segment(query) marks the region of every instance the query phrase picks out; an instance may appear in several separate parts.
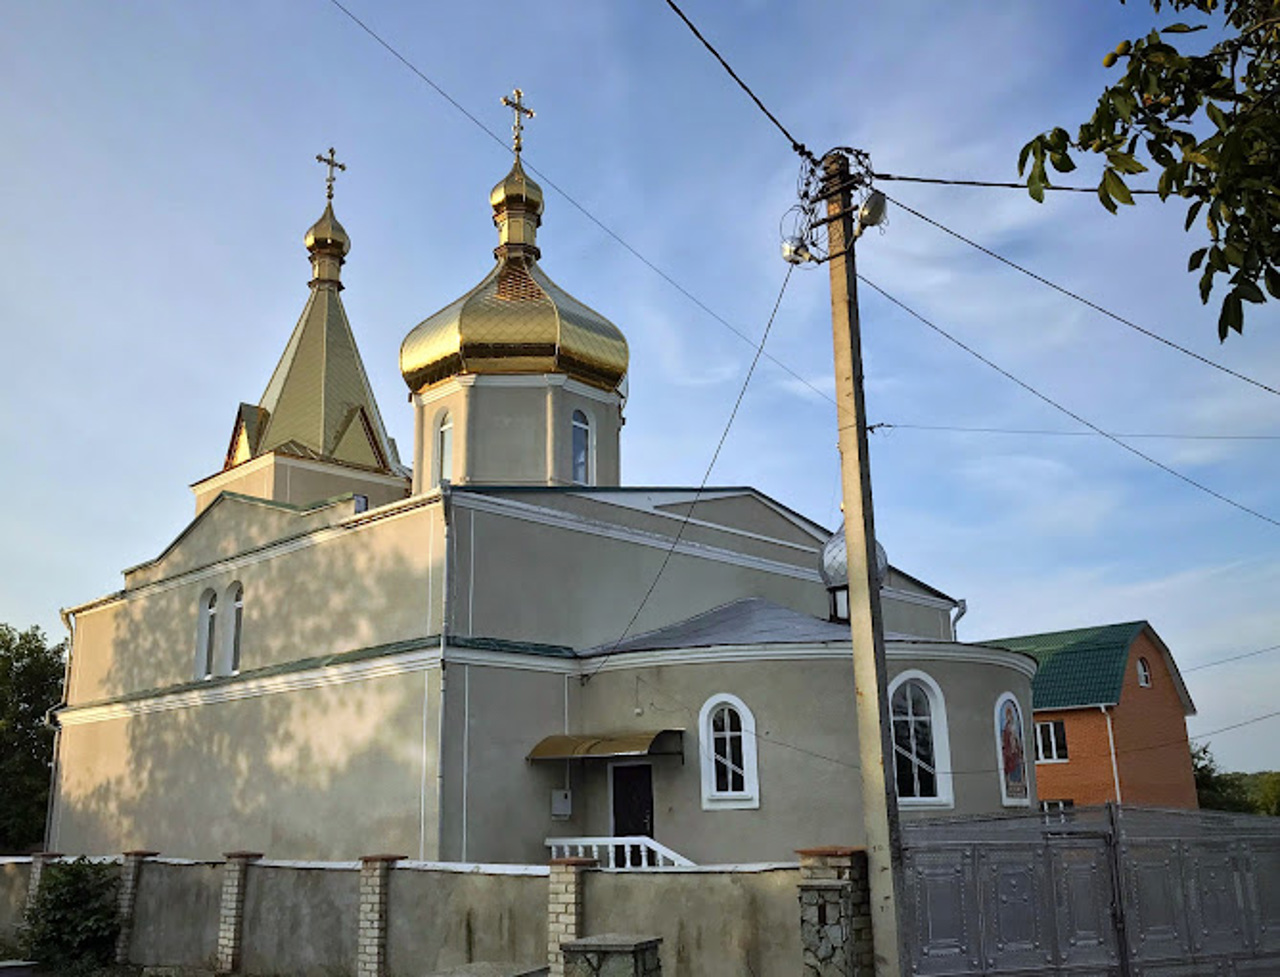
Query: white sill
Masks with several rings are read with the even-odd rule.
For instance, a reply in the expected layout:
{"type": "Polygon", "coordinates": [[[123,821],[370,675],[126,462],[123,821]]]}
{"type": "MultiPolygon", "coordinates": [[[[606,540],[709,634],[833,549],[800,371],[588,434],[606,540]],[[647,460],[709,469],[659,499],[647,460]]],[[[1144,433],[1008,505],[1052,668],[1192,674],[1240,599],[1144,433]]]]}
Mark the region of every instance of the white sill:
{"type": "Polygon", "coordinates": [[[1037,765],[1054,764],[1064,764],[1070,762],[1070,758],[1063,758],[1059,759],[1038,759],[1035,761],[1037,765]]]}
{"type": "Polygon", "coordinates": [[[702,810],[743,810],[759,808],[759,796],[753,796],[737,794],[713,794],[704,796],[702,800],[702,810]]]}
{"type": "Polygon", "coordinates": [[[954,808],[954,799],[950,797],[922,798],[909,797],[905,798],[900,797],[897,804],[901,808],[954,808]]]}
{"type": "Polygon", "coordinates": [[[1011,808],[1022,807],[1031,807],[1031,801],[1029,797],[1025,799],[1006,799],[1002,801],[1003,806],[1011,808]]]}

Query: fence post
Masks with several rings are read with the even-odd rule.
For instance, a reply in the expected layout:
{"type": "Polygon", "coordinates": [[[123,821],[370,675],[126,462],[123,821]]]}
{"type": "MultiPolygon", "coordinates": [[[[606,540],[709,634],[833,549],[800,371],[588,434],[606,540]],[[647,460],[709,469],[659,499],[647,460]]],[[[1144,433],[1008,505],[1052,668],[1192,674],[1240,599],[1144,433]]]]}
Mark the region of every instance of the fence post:
{"type": "Polygon", "coordinates": [[[389,872],[394,863],[407,857],[402,855],[379,854],[362,856],[359,883],[359,914],[356,977],[386,977],[386,946],[389,872]]]}
{"type": "Polygon", "coordinates": [[[261,858],[263,853],[237,851],[226,853],[220,907],[217,949],[217,969],[219,973],[233,973],[239,970],[242,956],[244,898],[245,884],[248,864],[261,858]]]}
{"type": "Polygon", "coordinates": [[[598,865],[595,858],[568,857],[552,859],[550,865],[547,918],[549,977],[565,977],[565,957],[560,945],[576,940],[581,936],[583,901],[581,873],[584,869],[598,865]]]}
{"type": "Polygon", "coordinates": [[[1119,961],[1119,972],[1122,977],[1131,977],[1132,965],[1128,938],[1124,886],[1122,831],[1117,803],[1108,800],[1105,804],[1107,820],[1106,851],[1113,892],[1112,915],[1119,961]]]}
{"type": "Polygon", "coordinates": [[[867,854],[864,848],[830,846],[798,850],[801,859],[799,891],[803,973],[808,977],[849,977],[873,973],[874,959],[867,854]]]}
{"type": "Polygon", "coordinates": [[[38,893],[41,880],[46,866],[64,856],[58,852],[36,852],[31,856],[32,860],[24,909],[29,910],[34,906],[38,893]]]}
{"type": "Polygon", "coordinates": [[[153,851],[133,850],[124,853],[118,895],[118,914],[119,930],[115,951],[115,962],[119,965],[127,965],[129,961],[129,952],[135,912],[137,886],[143,861],[159,853],[153,851]]]}

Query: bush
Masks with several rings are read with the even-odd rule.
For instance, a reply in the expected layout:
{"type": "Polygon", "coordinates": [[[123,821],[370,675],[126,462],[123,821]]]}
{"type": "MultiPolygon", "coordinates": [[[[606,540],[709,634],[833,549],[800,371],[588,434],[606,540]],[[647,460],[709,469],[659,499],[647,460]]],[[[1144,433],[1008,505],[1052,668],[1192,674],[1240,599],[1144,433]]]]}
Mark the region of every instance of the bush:
{"type": "Polygon", "coordinates": [[[119,869],[113,864],[95,864],[82,857],[71,863],[53,863],[45,867],[35,901],[27,910],[21,935],[24,951],[30,957],[60,974],[84,974],[113,965],[115,944],[119,931],[117,894],[119,883],[119,869]]]}

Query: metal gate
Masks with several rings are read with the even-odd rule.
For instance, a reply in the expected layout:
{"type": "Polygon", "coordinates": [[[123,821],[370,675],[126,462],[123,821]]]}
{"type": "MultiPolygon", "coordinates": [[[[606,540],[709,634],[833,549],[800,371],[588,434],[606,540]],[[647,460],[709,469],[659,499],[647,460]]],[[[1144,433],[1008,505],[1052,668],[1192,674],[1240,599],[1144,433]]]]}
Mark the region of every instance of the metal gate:
{"type": "Polygon", "coordinates": [[[934,820],[903,824],[905,890],[902,911],[912,973],[932,977],[960,975],[1077,975],[1081,977],[1218,977],[1280,974],[1280,819],[1110,806],[1050,814],[934,820]]]}

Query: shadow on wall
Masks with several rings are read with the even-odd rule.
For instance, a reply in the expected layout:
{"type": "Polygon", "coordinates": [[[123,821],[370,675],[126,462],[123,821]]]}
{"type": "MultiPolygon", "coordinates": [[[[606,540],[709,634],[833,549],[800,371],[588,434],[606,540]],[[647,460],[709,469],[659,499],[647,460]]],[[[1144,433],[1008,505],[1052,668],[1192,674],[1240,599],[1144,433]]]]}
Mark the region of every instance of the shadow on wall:
{"type": "MultiPolygon", "coordinates": [[[[251,849],[279,858],[354,858],[371,851],[419,852],[421,825],[434,832],[435,809],[424,810],[423,734],[426,681],[439,673],[416,671],[367,680],[258,695],[65,727],[62,751],[63,776],[52,842],[64,851],[109,853],[141,847],[199,859],[235,849],[251,849]]],[[[244,568],[245,600],[241,678],[208,683],[209,690],[232,692],[268,662],[271,666],[425,634],[429,596],[424,578],[418,600],[404,606],[426,564],[411,564],[404,552],[381,553],[360,531],[244,568]],[[403,631],[390,639],[377,634],[384,620],[403,631]],[[414,619],[421,622],[418,633],[402,633],[414,619]]],[[[194,671],[194,609],[203,585],[194,583],[132,601],[118,611],[114,660],[106,679],[110,696],[156,686],[155,674],[170,672],[177,661],[184,682],[194,671]],[[149,625],[145,611],[159,601],[181,624],[149,625]],[[173,648],[173,635],[192,635],[186,646],[173,648]]]]}

